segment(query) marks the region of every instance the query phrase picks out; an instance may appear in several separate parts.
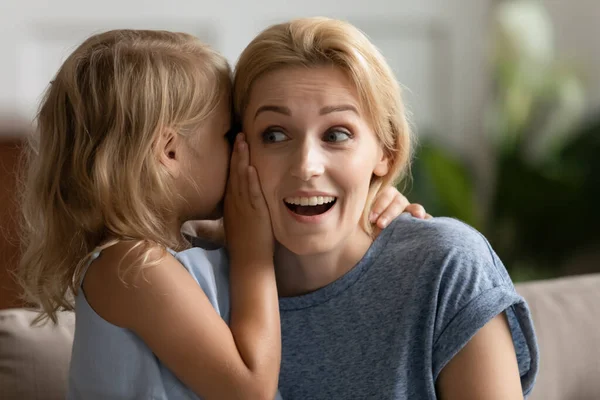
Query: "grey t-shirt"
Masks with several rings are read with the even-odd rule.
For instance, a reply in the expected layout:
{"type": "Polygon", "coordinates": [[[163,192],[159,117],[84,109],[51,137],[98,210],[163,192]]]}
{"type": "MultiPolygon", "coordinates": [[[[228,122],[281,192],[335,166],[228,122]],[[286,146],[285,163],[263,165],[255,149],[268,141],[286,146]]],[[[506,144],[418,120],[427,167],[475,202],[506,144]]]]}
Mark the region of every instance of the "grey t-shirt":
{"type": "Polygon", "coordinates": [[[505,268],[482,235],[472,228],[454,219],[444,218],[421,220],[403,214],[381,233],[359,263],[340,279],[321,289],[302,296],[280,299],[283,351],[279,387],[284,400],[353,399],[436,399],[435,382],[441,370],[487,322],[500,313],[506,310],[516,350],[524,396],[531,392],[538,369],[538,349],[529,310],[523,298],[518,295],[505,268]]]}

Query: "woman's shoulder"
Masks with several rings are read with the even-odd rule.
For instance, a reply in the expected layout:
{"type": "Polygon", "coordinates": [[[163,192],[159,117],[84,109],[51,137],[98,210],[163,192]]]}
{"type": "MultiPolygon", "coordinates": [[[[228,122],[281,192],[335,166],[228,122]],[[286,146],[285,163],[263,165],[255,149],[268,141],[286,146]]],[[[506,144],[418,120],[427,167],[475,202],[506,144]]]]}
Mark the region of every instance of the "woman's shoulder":
{"type": "Polygon", "coordinates": [[[439,279],[442,275],[446,279],[459,277],[464,278],[477,279],[484,276],[499,283],[511,281],[504,266],[484,236],[474,228],[456,219],[443,217],[439,217],[426,220],[419,219],[403,214],[391,223],[384,233],[388,238],[382,253],[387,254],[390,261],[402,260],[404,265],[411,266],[419,276],[428,276],[432,279],[439,279]]]}
{"type": "Polygon", "coordinates": [[[474,251],[481,252],[481,254],[491,253],[492,250],[486,238],[476,229],[457,219],[445,217],[437,217],[429,219],[421,219],[415,218],[408,214],[403,214],[395,219],[384,232],[390,237],[389,243],[406,247],[406,246],[421,250],[436,251],[444,253],[450,250],[472,253],[474,251]]]}

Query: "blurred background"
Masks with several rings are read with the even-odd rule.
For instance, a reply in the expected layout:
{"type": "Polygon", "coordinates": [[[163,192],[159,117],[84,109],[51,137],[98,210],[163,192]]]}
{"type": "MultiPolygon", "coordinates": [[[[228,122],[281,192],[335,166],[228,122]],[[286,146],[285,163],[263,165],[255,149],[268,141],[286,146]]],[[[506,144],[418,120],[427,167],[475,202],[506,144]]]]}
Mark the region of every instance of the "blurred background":
{"type": "MultiPolygon", "coordinates": [[[[411,180],[399,186],[411,201],[422,203],[431,215],[456,217],[479,229],[491,242],[515,281],[521,281],[600,271],[600,43],[600,2],[596,0],[419,0],[389,0],[349,1],[323,0],[285,1],[127,0],[82,1],[78,0],[1,0],[0,15],[0,266],[15,267],[18,256],[16,182],[19,148],[30,131],[40,97],[62,61],[87,35],[112,28],[142,28],[184,31],[198,36],[223,53],[233,65],[244,46],[265,26],[294,17],[321,15],[347,19],[366,32],[387,58],[402,85],[418,140],[411,180]]],[[[9,292],[16,290],[4,268],[0,268],[0,291],[9,292]]]]}

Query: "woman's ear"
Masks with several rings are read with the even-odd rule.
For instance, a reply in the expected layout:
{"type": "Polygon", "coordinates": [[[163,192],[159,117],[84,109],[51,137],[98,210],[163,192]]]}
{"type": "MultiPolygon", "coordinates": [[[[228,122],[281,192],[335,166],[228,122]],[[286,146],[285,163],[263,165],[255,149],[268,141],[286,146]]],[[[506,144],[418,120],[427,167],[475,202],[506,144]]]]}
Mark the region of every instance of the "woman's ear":
{"type": "Polygon", "coordinates": [[[373,174],[379,177],[382,177],[388,174],[389,170],[389,158],[383,150],[380,150],[381,154],[380,159],[376,164],[373,171],[373,174]]]}
{"type": "Polygon", "coordinates": [[[173,177],[177,178],[179,176],[181,169],[181,145],[182,141],[180,136],[170,128],[162,132],[157,142],[156,149],[159,161],[173,177]]]}

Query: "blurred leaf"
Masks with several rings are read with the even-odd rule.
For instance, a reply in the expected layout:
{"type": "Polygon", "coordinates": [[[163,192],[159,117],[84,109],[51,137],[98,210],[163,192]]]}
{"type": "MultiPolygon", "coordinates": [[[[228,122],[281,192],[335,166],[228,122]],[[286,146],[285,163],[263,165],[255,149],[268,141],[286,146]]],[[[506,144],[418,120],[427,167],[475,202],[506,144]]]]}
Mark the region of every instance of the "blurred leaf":
{"type": "Polygon", "coordinates": [[[478,215],[474,202],[473,181],[468,169],[460,160],[454,157],[441,147],[429,142],[423,144],[419,149],[413,167],[413,175],[415,179],[413,189],[415,196],[411,196],[411,201],[423,201],[415,198],[428,199],[422,203],[426,205],[429,213],[438,216],[451,216],[459,219],[475,227],[480,225],[476,217],[478,215]]]}
{"type": "Polygon", "coordinates": [[[541,0],[499,1],[495,7],[492,24],[493,36],[491,73],[493,86],[483,119],[483,134],[494,151],[488,165],[476,165],[477,169],[490,167],[494,181],[485,183],[491,188],[489,205],[474,200],[474,169],[438,142],[426,141],[418,150],[413,167],[414,186],[410,195],[411,201],[422,203],[431,215],[455,217],[475,227],[484,233],[516,281],[545,278],[565,274],[562,269],[580,249],[600,241],[600,109],[594,121],[581,121],[586,105],[584,84],[571,68],[561,64],[556,58],[551,20],[541,0]]]}

